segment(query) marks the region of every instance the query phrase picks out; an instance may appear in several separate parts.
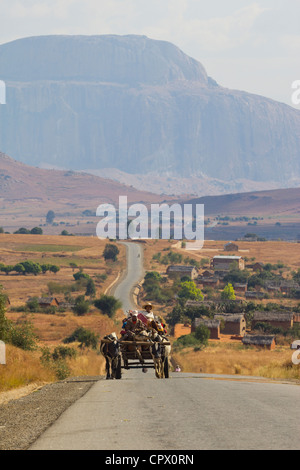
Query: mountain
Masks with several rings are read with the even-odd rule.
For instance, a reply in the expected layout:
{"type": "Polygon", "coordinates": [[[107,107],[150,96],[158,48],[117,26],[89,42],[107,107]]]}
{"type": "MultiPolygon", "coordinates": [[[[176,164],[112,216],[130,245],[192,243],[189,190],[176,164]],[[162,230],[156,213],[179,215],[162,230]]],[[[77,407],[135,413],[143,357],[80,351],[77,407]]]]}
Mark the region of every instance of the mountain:
{"type": "Polygon", "coordinates": [[[119,172],[146,179],[142,186],[151,191],[151,181],[160,180],[157,191],[162,193],[169,177],[174,183],[168,192],[184,192],[188,178],[194,177],[193,193],[198,194],[216,194],[266,188],[292,187],[300,184],[300,111],[278,102],[242,91],[230,90],[219,85],[208,76],[202,64],[188,56],[175,46],[165,41],[152,40],[144,36],[108,36],[46,36],[21,39],[0,46],[0,78],[5,81],[7,88],[6,105],[0,106],[0,149],[29,165],[55,167],[95,172],[106,169],[116,169],[116,180],[119,172]]]}
{"type": "MultiPolygon", "coordinates": [[[[112,204],[117,208],[119,201],[119,196],[127,196],[129,205],[138,202],[146,204],[159,203],[163,197],[144,191],[140,191],[114,181],[91,175],[69,171],[49,170],[32,167],[19,162],[0,152],[0,199],[1,203],[0,220],[0,225],[11,231],[13,227],[38,225],[45,220],[45,215],[50,209],[62,216],[62,220],[73,221],[80,220],[84,222],[90,221],[98,223],[94,216],[98,205],[107,203],[112,204]],[[82,213],[87,210],[92,218],[82,213]]],[[[94,225],[91,229],[95,232],[94,225]]],[[[83,229],[79,226],[79,231],[83,229]]]]}

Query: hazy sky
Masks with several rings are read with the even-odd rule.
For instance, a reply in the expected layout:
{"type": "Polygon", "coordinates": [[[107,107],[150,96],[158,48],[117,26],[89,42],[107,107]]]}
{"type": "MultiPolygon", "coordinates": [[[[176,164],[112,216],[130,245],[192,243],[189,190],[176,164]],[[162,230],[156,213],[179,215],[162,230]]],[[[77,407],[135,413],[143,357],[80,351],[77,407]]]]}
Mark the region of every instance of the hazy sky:
{"type": "Polygon", "coordinates": [[[0,44],[22,37],[50,34],[142,34],[154,39],[168,40],[178,46],[187,54],[200,61],[208,72],[220,85],[235,89],[239,89],[263,95],[288,104],[300,109],[300,105],[293,104],[291,98],[293,91],[291,87],[293,82],[300,79],[300,0],[100,0],[0,0],[0,44]]]}

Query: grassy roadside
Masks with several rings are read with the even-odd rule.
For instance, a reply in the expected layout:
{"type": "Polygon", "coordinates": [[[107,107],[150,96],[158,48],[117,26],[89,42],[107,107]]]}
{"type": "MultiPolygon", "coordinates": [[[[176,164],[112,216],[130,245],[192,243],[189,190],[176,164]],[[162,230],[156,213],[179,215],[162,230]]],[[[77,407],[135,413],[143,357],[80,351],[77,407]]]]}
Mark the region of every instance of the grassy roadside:
{"type": "MultiPolygon", "coordinates": [[[[13,272],[7,275],[3,272],[0,273],[0,282],[9,298],[11,304],[6,306],[6,318],[18,327],[27,322],[31,323],[37,342],[37,349],[30,351],[22,349],[6,344],[6,365],[0,365],[0,393],[24,387],[38,386],[56,381],[66,377],[79,376],[94,376],[103,375],[105,371],[104,359],[99,353],[99,344],[96,350],[86,347],[81,349],[78,344],[74,343],[67,345],[76,351],[75,355],[56,362],[52,360],[48,363],[42,362],[43,348],[47,348],[52,353],[55,349],[64,345],[63,340],[70,335],[78,328],[83,328],[95,334],[100,338],[116,329],[115,320],[103,314],[93,306],[93,299],[99,298],[111,284],[125,265],[126,259],[125,247],[118,245],[120,251],[117,262],[107,261],[101,256],[108,240],[100,240],[95,237],[69,237],[37,235],[11,235],[1,234],[0,239],[0,262],[14,265],[24,260],[30,260],[41,263],[53,263],[60,267],[59,272],[34,275],[28,274],[24,276],[13,272]],[[71,287],[76,283],[73,276],[80,268],[94,281],[96,290],[95,297],[84,297],[91,302],[89,313],[81,316],[75,315],[70,308],[50,314],[50,312],[21,310],[29,297],[46,297],[50,295],[49,286],[71,287]],[[77,267],[72,267],[71,263],[76,263],[77,267]]],[[[78,295],[85,295],[86,286],[73,291],[70,289],[69,293],[74,300],[78,295]]],[[[58,291],[54,295],[60,301],[64,301],[64,290],[58,291]]]]}
{"type": "Polygon", "coordinates": [[[174,361],[180,365],[183,372],[204,373],[232,375],[245,375],[263,377],[275,379],[295,380],[300,381],[300,368],[292,363],[292,352],[288,346],[276,346],[276,349],[272,351],[251,347],[247,348],[243,345],[231,343],[218,343],[210,340],[208,345],[203,351],[196,351],[192,348],[186,348],[182,350],[173,351],[172,356],[174,361]]]}

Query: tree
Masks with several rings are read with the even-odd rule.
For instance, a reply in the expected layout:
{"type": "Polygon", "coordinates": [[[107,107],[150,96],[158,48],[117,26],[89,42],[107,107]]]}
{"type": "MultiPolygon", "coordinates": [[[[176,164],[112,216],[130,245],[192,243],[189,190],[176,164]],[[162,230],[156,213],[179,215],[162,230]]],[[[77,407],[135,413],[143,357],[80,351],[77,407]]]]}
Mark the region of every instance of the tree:
{"type": "Polygon", "coordinates": [[[104,259],[107,260],[117,261],[117,255],[119,254],[119,250],[117,246],[112,244],[106,244],[105,248],[103,252],[104,259]]]}
{"type": "Polygon", "coordinates": [[[60,269],[60,267],[56,265],[51,265],[50,267],[50,271],[56,274],[60,269]]]}
{"type": "Polygon", "coordinates": [[[75,306],[74,304],[73,310],[78,316],[82,316],[88,313],[90,306],[89,302],[86,300],[85,299],[84,295],[79,295],[75,300],[75,306]]]}
{"type": "Polygon", "coordinates": [[[55,214],[53,210],[49,210],[46,216],[46,223],[48,224],[52,224],[55,218],[55,214]]]}
{"type": "Polygon", "coordinates": [[[77,263],[73,262],[70,262],[69,264],[73,271],[74,273],[74,269],[77,268],[78,268],[78,267],[77,263]]]}
{"type": "Polygon", "coordinates": [[[23,265],[25,270],[24,274],[32,274],[36,275],[42,272],[42,269],[39,263],[35,263],[31,261],[25,261],[23,262],[19,263],[23,265]]]}
{"type": "Polygon", "coordinates": [[[200,289],[196,287],[196,285],[194,281],[185,281],[180,283],[180,289],[178,293],[179,298],[185,299],[188,300],[203,300],[203,295],[200,289]]]}
{"type": "Polygon", "coordinates": [[[15,230],[14,234],[30,234],[30,231],[27,229],[23,227],[19,228],[16,232],[15,230]]]}
{"type": "Polygon", "coordinates": [[[7,297],[3,292],[1,284],[0,286],[0,340],[7,342],[9,334],[11,327],[11,322],[7,319],[6,314],[6,305],[7,297]]]}
{"type": "Polygon", "coordinates": [[[49,264],[43,264],[41,265],[42,273],[44,274],[48,271],[50,270],[51,265],[49,264]]]}
{"type": "Polygon", "coordinates": [[[235,300],[236,298],[233,286],[231,285],[233,284],[228,283],[225,287],[221,294],[221,299],[224,300],[235,300]]]}
{"type": "Polygon", "coordinates": [[[201,344],[206,346],[208,344],[208,340],[210,336],[210,332],[209,328],[205,325],[199,325],[195,330],[195,335],[196,339],[200,341],[201,344]]]}
{"type": "Polygon", "coordinates": [[[87,283],[86,290],[86,291],[85,295],[87,296],[94,297],[96,294],[96,289],[94,281],[90,278],[87,283]]]}
{"type": "Polygon", "coordinates": [[[122,305],[120,301],[113,296],[109,296],[104,294],[102,295],[101,295],[100,299],[95,300],[94,303],[95,307],[102,311],[102,313],[108,315],[111,319],[115,314],[117,309],[121,308],[122,305]]]}
{"type": "Polygon", "coordinates": [[[98,343],[99,338],[98,337],[95,333],[89,330],[82,327],[79,327],[68,337],[63,340],[63,343],[67,344],[70,343],[75,342],[77,341],[81,343],[80,345],[81,349],[84,346],[88,347],[92,347],[92,349],[97,349],[98,343]]]}
{"type": "Polygon", "coordinates": [[[183,318],[184,314],[183,308],[179,305],[177,305],[173,308],[172,312],[169,313],[166,318],[167,323],[171,326],[175,326],[178,323],[182,323],[183,318]]]}
{"type": "Polygon", "coordinates": [[[25,270],[24,266],[20,263],[19,263],[15,265],[13,271],[17,272],[19,274],[25,274],[25,270]]]}
{"type": "Polygon", "coordinates": [[[43,230],[39,227],[35,227],[31,229],[30,233],[32,234],[36,234],[41,235],[43,234],[43,230]]]}
{"type": "Polygon", "coordinates": [[[6,273],[7,276],[10,272],[14,271],[14,266],[10,265],[5,265],[7,266],[1,267],[1,271],[6,273]]]}
{"type": "Polygon", "coordinates": [[[84,279],[89,280],[90,278],[90,276],[88,274],[84,273],[81,271],[74,273],[73,276],[75,280],[76,281],[80,281],[78,280],[84,279]]]}
{"type": "Polygon", "coordinates": [[[32,312],[38,312],[39,308],[38,298],[36,297],[34,297],[30,299],[26,302],[26,307],[32,312]]]}

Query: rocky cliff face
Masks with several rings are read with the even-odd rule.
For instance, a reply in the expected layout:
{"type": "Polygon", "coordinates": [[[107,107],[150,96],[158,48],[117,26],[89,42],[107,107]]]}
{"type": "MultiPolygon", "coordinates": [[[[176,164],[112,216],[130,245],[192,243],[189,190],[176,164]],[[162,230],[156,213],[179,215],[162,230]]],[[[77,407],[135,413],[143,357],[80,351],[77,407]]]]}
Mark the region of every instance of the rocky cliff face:
{"type": "Polygon", "coordinates": [[[222,88],[207,75],[201,64],[187,56],[172,44],[137,36],[49,36],[23,39],[0,46],[0,79],[5,81],[7,86],[7,104],[0,107],[0,149],[25,163],[33,165],[47,164],[64,168],[83,169],[117,168],[128,173],[156,173],[160,175],[195,176],[213,178],[229,182],[236,179],[263,182],[275,181],[282,187],[300,178],[300,112],[286,105],[249,93],[222,88]]]}

